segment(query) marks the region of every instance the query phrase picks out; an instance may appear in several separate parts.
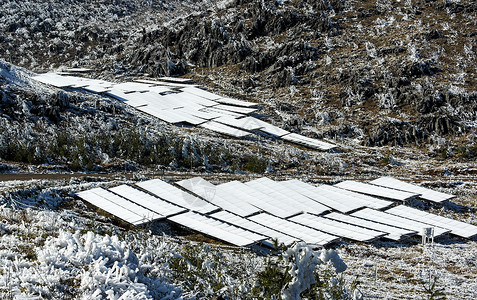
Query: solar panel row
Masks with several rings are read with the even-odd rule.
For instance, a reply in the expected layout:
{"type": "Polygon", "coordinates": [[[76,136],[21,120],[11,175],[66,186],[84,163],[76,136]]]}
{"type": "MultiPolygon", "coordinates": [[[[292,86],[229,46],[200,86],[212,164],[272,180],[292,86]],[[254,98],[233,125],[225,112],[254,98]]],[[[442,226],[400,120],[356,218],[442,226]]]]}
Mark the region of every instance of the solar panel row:
{"type": "Polygon", "coordinates": [[[241,247],[249,246],[258,242],[266,240],[268,237],[250,231],[240,227],[235,226],[208,216],[193,212],[188,212],[168,218],[169,220],[194,230],[241,247]]]}
{"type": "Polygon", "coordinates": [[[387,210],[385,212],[408,219],[414,220],[431,225],[449,230],[451,234],[466,238],[470,238],[477,235],[477,226],[476,226],[448,218],[434,214],[428,213],[417,209],[402,205],[400,205],[387,210]]]}
{"type": "Polygon", "coordinates": [[[373,240],[386,235],[386,233],[366,228],[356,226],[321,217],[308,214],[303,214],[296,216],[289,219],[291,221],[319,230],[341,237],[347,238],[352,240],[364,242],[372,241],[373,240]]]}
{"type": "Polygon", "coordinates": [[[282,137],[291,142],[304,145],[311,148],[322,150],[329,150],[336,147],[331,144],[289,132],[278,127],[258,119],[245,116],[256,111],[256,103],[252,103],[223,97],[189,84],[190,80],[184,80],[176,78],[167,78],[159,81],[143,80],[138,80],[134,82],[114,83],[100,80],[60,75],[56,73],[47,73],[32,77],[40,82],[61,88],[70,87],[82,88],[88,91],[98,93],[105,93],[132,106],[141,111],[171,124],[186,123],[196,126],[200,125],[204,128],[237,138],[242,138],[250,135],[249,131],[258,130],[277,137],[282,137]],[[220,121],[216,122],[211,120],[221,117],[220,121]]]}
{"type": "MultiPolygon", "coordinates": [[[[405,218],[388,213],[375,210],[368,208],[366,208],[350,214],[353,216],[380,223],[388,225],[406,229],[417,232],[417,234],[422,235],[422,230],[425,228],[432,227],[428,224],[424,223],[418,221],[405,218]]],[[[434,227],[434,236],[436,237],[450,232],[450,230],[439,227],[434,227]]]]}
{"type": "Polygon", "coordinates": [[[349,180],[338,183],[335,185],[336,187],[364,194],[376,196],[394,200],[403,201],[407,201],[411,199],[416,198],[419,194],[402,191],[397,190],[366,183],[349,180]]]}
{"type": "Polygon", "coordinates": [[[375,180],[369,182],[369,183],[380,186],[391,188],[398,190],[405,191],[417,194],[420,194],[420,198],[431,201],[436,202],[441,202],[449,200],[456,196],[448,194],[429,189],[413,184],[402,181],[394,178],[388,177],[382,177],[375,180]]]}

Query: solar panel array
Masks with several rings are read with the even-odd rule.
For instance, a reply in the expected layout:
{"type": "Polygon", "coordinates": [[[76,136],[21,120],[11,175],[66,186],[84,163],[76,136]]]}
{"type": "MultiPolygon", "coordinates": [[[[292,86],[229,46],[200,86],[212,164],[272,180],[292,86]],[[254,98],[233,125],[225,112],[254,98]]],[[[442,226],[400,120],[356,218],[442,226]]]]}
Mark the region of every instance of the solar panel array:
{"type": "Polygon", "coordinates": [[[199,177],[184,180],[177,182],[177,184],[203,198],[211,203],[240,216],[247,216],[258,213],[262,210],[248,203],[246,198],[239,197],[231,193],[225,186],[216,186],[209,182],[199,177]]]}
{"type": "Polygon", "coordinates": [[[226,211],[221,211],[214,213],[210,216],[218,219],[246,229],[263,235],[269,237],[268,243],[272,243],[272,239],[276,239],[281,244],[289,245],[297,241],[301,240],[271,228],[263,226],[263,225],[241,217],[226,211]]]}
{"type": "Polygon", "coordinates": [[[193,212],[188,212],[186,213],[167,218],[171,221],[205,234],[241,247],[253,245],[254,244],[267,239],[267,237],[234,225],[232,225],[214,218],[193,212]]]}
{"type": "Polygon", "coordinates": [[[386,187],[418,194],[420,194],[420,198],[431,201],[436,202],[441,202],[449,200],[456,196],[436,191],[413,184],[409,183],[390,177],[382,177],[375,180],[369,182],[369,183],[380,186],[386,187]]]}
{"type": "Polygon", "coordinates": [[[368,220],[348,215],[335,212],[326,215],[323,217],[330,219],[361,227],[368,228],[380,231],[386,233],[385,237],[389,239],[398,241],[405,237],[410,236],[417,234],[417,232],[415,231],[405,229],[368,220]]]}
{"type": "Polygon", "coordinates": [[[330,208],[311,199],[284,185],[265,177],[263,177],[258,179],[250,181],[245,184],[256,189],[274,198],[278,205],[288,210],[299,209],[303,212],[308,212],[316,214],[321,214],[325,212],[330,210],[330,208]]]}
{"type": "Polygon", "coordinates": [[[261,214],[249,217],[249,219],[260,224],[264,226],[284,233],[291,236],[298,238],[303,241],[309,244],[323,246],[332,242],[340,240],[338,237],[300,224],[265,213],[261,213],[261,214]]]}
{"type": "Polygon", "coordinates": [[[397,190],[389,188],[378,186],[371,184],[349,180],[338,183],[334,186],[344,189],[364,194],[376,196],[394,200],[402,201],[406,201],[417,197],[419,194],[402,191],[397,190]]]}
{"type": "Polygon", "coordinates": [[[153,179],[151,180],[145,181],[137,183],[137,186],[155,195],[160,198],[172,203],[188,209],[194,211],[204,213],[209,213],[220,208],[200,198],[178,188],[159,179],[153,179]]]}
{"type": "Polygon", "coordinates": [[[121,197],[101,188],[96,188],[78,193],[78,196],[84,200],[121,219],[129,223],[136,225],[147,223],[153,220],[164,218],[164,216],[144,208],[121,197]]]}
{"type": "Polygon", "coordinates": [[[304,195],[315,201],[331,208],[338,211],[345,213],[364,207],[363,203],[352,200],[347,199],[337,193],[328,190],[322,186],[317,187],[295,179],[279,182],[283,184],[303,195],[304,195]]]}
{"type": "Polygon", "coordinates": [[[462,237],[466,238],[470,238],[477,235],[477,226],[476,226],[452,219],[441,216],[434,214],[428,213],[417,209],[402,205],[400,205],[387,210],[385,212],[395,215],[409,219],[416,220],[428,224],[450,230],[452,234],[462,237]]]}
{"type": "Polygon", "coordinates": [[[157,212],[166,217],[178,214],[187,211],[186,209],[171,203],[170,203],[152,195],[127,185],[121,185],[116,187],[108,189],[112,192],[128,200],[146,208],[152,211],[157,212]]]}
{"type": "Polygon", "coordinates": [[[238,181],[233,181],[218,185],[218,187],[225,190],[231,194],[256,207],[273,215],[283,218],[287,218],[302,212],[301,208],[291,207],[283,207],[283,203],[264,193],[258,190],[238,181]]]}
{"type": "MultiPolygon", "coordinates": [[[[415,231],[421,236],[423,228],[433,227],[428,224],[414,220],[409,219],[398,216],[388,213],[367,208],[353,213],[350,215],[357,217],[376,222],[410,230],[415,231]]],[[[450,232],[450,230],[438,227],[434,227],[434,236],[439,236],[450,232]]]]}
{"type": "Polygon", "coordinates": [[[342,237],[357,241],[364,242],[371,241],[378,238],[386,235],[386,233],[370,229],[364,228],[317,216],[309,214],[303,214],[290,218],[289,220],[306,226],[342,237]]]}
{"type": "Polygon", "coordinates": [[[288,244],[299,241],[321,246],[334,242],[341,238],[364,242],[383,237],[396,241],[412,235],[423,235],[423,229],[433,227],[435,237],[449,233],[465,238],[477,237],[477,226],[447,218],[403,205],[389,208],[389,204],[393,202],[327,185],[315,186],[298,180],[274,181],[268,178],[260,178],[244,183],[236,181],[215,185],[199,177],[178,181],[178,187],[158,179],[139,182],[135,186],[121,185],[108,190],[97,188],[78,193],[82,199],[130,223],[138,225],[158,219],[167,219],[184,226],[238,246],[245,246],[264,241],[270,245],[275,238],[280,243],[288,244]],[[385,212],[378,210],[388,208],[385,212]]]}
{"type": "Polygon", "coordinates": [[[166,122],[174,124],[186,123],[237,138],[243,138],[251,135],[251,131],[257,130],[276,137],[280,137],[287,141],[314,149],[327,151],[337,147],[335,145],[287,131],[283,129],[253,117],[248,116],[258,110],[256,103],[248,102],[224,97],[207,91],[191,84],[190,80],[186,79],[165,77],[158,81],[146,80],[139,80],[135,82],[113,83],[101,80],[83,78],[55,73],[46,73],[32,77],[40,82],[61,88],[70,87],[79,88],[96,93],[103,93],[122,101],[138,110],[158,118],[166,122]],[[221,120],[214,121],[217,117],[221,120]]]}

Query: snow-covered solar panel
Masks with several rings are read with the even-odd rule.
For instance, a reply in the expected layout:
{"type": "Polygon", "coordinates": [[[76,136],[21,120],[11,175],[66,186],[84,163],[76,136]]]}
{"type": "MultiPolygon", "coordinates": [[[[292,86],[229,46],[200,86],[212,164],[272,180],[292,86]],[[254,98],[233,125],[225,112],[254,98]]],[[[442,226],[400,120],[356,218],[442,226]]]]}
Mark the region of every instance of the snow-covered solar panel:
{"type": "Polygon", "coordinates": [[[218,207],[198,197],[194,196],[189,193],[178,188],[159,179],[153,179],[137,183],[136,185],[160,198],[172,203],[191,210],[203,213],[209,213],[219,209],[218,207]]]}
{"type": "Polygon", "coordinates": [[[402,239],[403,237],[410,236],[417,234],[417,232],[415,231],[405,229],[380,223],[375,222],[356,217],[335,212],[328,214],[324,215],[324,217],[334,220],[347,223],[349,224],[372,229],[380,231],[387,233],[388,234],[383,237],[393,240],[397,241],[402,239]]]}
{"type": "Polygon", "coordinates": [[[241,118],[246,116],[245,115],[238,113],[230,111],[223,110],[214,108],[215,107],[208,107],[204,109],[201,109],[204,111],[216,113],[221,115],[222,116],[237,118],[241,118]]]}
{"type": "Polygon", "coordinates": [[[314,186],[310,184],[305,183],[296,179],[285,181],[283,183],[303,194],[308,197],[322,204],[340,212],[345,213],[361,208],[366,207],[366,203],[357,198],[348,196],[341,193],[338,193],[335,189],[328,185],[324,185],[314,186]]]}
{"type": "Polygon", "coordinates": [[[127,185],[120,185],[109,190],[127,199],[150,210],[160,214],[167,217],[181,213],[187,211],[182,207],[178,206],[151,195],[147,193],[127,185]]]}
{"type": "Polygon", "coordinates": [[[260,212],[260,209],[241,199],[231,194],[225,189],[216,186],[200,177],[194,177],[196,178],[186,179],[175,183],[199,196],[213,204],[218,206],[225,210],[232,212],[240,216],[248,216],[260,212]]]}
{"type": "Polygon", "coordinates": [[[209,121],[199,125],[201,127],[220,133],[234,137],[238,138],[242,138],[251,135],[251,133],[235,128],[226,125],[213,121],[209,121]]]}
{"type": "Polygon", "coordinates": [[[51,85],[60,88],[71,86],[83,83],[82,78],[73,76],[62,76],[56,73],[43,73],[45,74],[40,74],[32,77],[32,80],[33,79],[42,83],[51,85]]]}
{"type": "Polygon", "coordinates": [[[357,241],[366,242],[371,241],[386,235],[386,233],[370,229],[368,229],[340,222],[309,214],[303,214],[290,218],[289,220],[315,229],[323,231],[330,234],[349,239],[357,241]]]}
{"type": "MultiPolygon", "coordinates": [[[[416,231],[418,235],[422,235],[423,228],[432,227],[428,224],[416,221],[401,217],[388,213],[375,210],[368,208],[366,208],[350,214],[353,216],[377,222],[406,229],[416,231]]],[[[446,233],[450,233],[450,230],[438,227],[434,227],[434,236],[439,236],[446,233]]]]}
{"type": "Polygon", "coordinates": [[[249,246],[267,239],[265,236],[247,230],[201,214],[192,212],[189,212],[168,218],[168,220],[202,233],[237,246],[242,247],[249,246]]]}
{"type": "Polygon", "coordinates": [[[218,103],[195,95],[189,94],[182,92],[178,92],[180,93],[173,93],[167,94],[163,96],[165,100],[178,103],[181,104],[186,107],[190,107],[194,105],[198,105],[206,107],[212,107],[216,105],[218,105],[218,103]]]}
{"type": "Polygon", "coordinates": [[[156,219],[164,218],[164,216],[144,208],[117,195],[101,188],[95,188],[90,190],[78,193],[76,194],[86,201],[121,219],[132,224],[137,225],[149,222],[156,219]]]}
{"type": "Polygon", "coordinates": [[[420,194],[420,198],[431,201],[436,202],[441,202],[452,199],[456,196],[436,191],[413,184],[409,183],[390,177],[382,177],[369,182],[370,183],[376,185],[395,189],[409,192],[413,193],[420,194]]]}
{"type": "Polygon", "coordinates": [[[275,126],[271,124],[255,118],[251,118],[250,122],[255,125],[260,127],[260,131],[265,132],[265,133],[279,137],[281,137],[290,133],[290,132],[287,131],[279,127],[275,126]]]}
{"type": "Polygon", "coordinates": [[[175,83],[179,83],[188,84],[193,83],[193,80],[189,78],[171,77],[161,77],[157,79],[160,81],[171,82],[175,83]]]}
{"type": "Polygon", "coordinates": [[[165,217],[162,214],[152,211],[135,203],[128,200],[109,191],[102,188],[96,188],[91,190],[96,194],[106,199],[127,209],[135,213],[140,216],[142,216],[145,220],[149,220],[149,221],[165,217]]]}
{"type": "Polygon", "coordinates": [[[277,217],[271,215],[266,213],[262,213],[248,218],[248,219],[263,225],[270,228],[284,233],[291,236],[299,239],[309,244],[324,246],[325,245],[338,240],[339,238],[335,236],[310,228],[306,226],[302,225],[277,217]]]}
{"type": "Polygon", "coordinates": [[[255,123],[253,121],[254,118],[250,117],[236,118],[229,116],[223,116],[222,114],[222,116],[214,120],[214,121],[227,125],[234,127],[235,127],[246,130],[256,130],[261,128],[262,126],[255,123]]]}
{"type": "Polygon", "coordinates": [[[123,101],[127,104],[133,107],[137,107],[151,104],[157,102],[161,96],[158,94],[153,92],[137,93],[136,92],[130,93],[125,93],[119,90],[115,90],[113,89],[107,92],[107,94],[111,95],[119,100],[123,101]]]}
{"type": "Polygon", "coordinates": [[[286,218],[297,214],[301,212],[301,210],[296,208],[289,209],[282,207],[280,203],[273,198],[263,193],[258,190],[238,181],[232,181],[224,184],[217,185],[217,187],[235,196],[239,199],[243,201],[247,202],[269,213],[282,218],[286,218]]]}
{"type": "Polygon", "coordinates": [[[280,205],[284,208],[288,209],[299,209],[303,212],[308,212],[316,214],[322,214],[322,213],[330,210],[330,208],[315,201],[309,198],[286,186],[268,178],[264,177],[247,182],[246,185],[253,187],[262,192],[274,198],[276,201],[280,201],[280,205]]]}
{"type": "Polygon", "coordinates": [[[205,98],[205,99],[214,100],[221,98],[223,98],[222,96],[212,93],[200,88],[196,87],[186,87],[181,90],[185,93],[191,94],[205,98]]]}
{"type": "Polygon", "coordinates": [[[150,80],[140,79],[136,79],[135,82],[143,83],[147,84],[151,92],[153,91],[159,93],[168,92],[166,91],[171,91],[173,88],[169,82],[160,81],[150,80]]]}
{"type": "Polygon", "coordinates": [[[97,207],[129,223],[136,225],[143,222],[144,218],[129,210],[100,196],[89,190],[77,193],[79,197],[97,207]]]}
{"type": "Polygon", "coordinates": [[[179,110],[163,109],[158,109],[150,105],[145,106],[135,107],[139,110],[149,114],[169,123],[177,124],[178,123],[188,123],[194,125],[199,125],[208,121],[189,114],[185,112],[179,110]]]}
{"type": "Polygon", "coordinates": [[[391,199],[401,201],[406,201],[414,198],[420,195],[419,194],[406,192],[388,188],[366,183],[349,180],[335,184],[335,186],[344,189],[360,193],[391,199]]]}
{"type": "Polygon", "coordinates": [[[159,94],[164,93],[169,93],[174,91],[169,87],[165,86],[159,86],[153,85],[149,87],[149,91],[152,92],[159,94]]]}
{"type": "Polygon", "coordinates": [[[289,245],[294,242],[300,240],[296,238],[257,223],[226,211],[222,211],[211,214],[210,216],[218,219],[246,229],[260,234],[266,236],[271,239],[266,241],[272,245],[272,239],[276,239],[281,244],[289,245]]]}
{"type": "Polygon", "coordinates": [[[255,107],[259,104],[256,103],[239,100],[230,98],[219,98],[213,100],[215,101],[222,104],[238,106],[245,107],[255,107]]]}
{"type": "Polygon", "coordinates": [[[202,108],[199,109],[187,107],[184,107],[182,108],[177,109],[182,112],[187,113],[193,116],[198,117],[202,119],[209,120],[216,119],[222,116],[220,114],[212,112],[209,112],[202,110],[202,108]]]}
{"type": "Polygon", "coordinates": [[[235,112],[238,113],[244,114],[246,115],[256,111],[258,109],[254,108],[242,107],[229,105],[223,104],[219,104],[215,106],[214,107],[214,108],[222,110],[235,112]]]}
{"type": "Polygon", "coordinates": [[[318,187],[322,190],[325,190],[341,195],[341,200],[350,202],[354,203],[359,206],[372,208],[377,209],[383,209],[389,207],[394,204],[394,202],[363,194],[339,188],[334,186],[328,185],[322,185],[318,187]]]}
{"type": "Polygon", "coordinates": [[[450,230],[451,230],[451,234],[466,238],[470,238],[477,235],[477,226],[476,226],[463,222],[448,218],[434,214],[428,213],[421,210],[402,205],[400,205],[387,210],[386,209],[386,213],[388,213],[409,219],[414,220],[450,230]]]}
{"type": "Polygon", "coordinates": [[[150,87],[146,84],[135,82],[123,82],[125,83],[114,84],[113,89],[119,90],[127,93],[130,92],[146,92],[150,91],[149,88],[150,87]]]}
{"type": "Polygon", "coordinates": [[[281,137],[283,140],[291,142],[311,148],[326,151],[336,148],[336,145],[326,142],[311,138],[294,133],[290,133],[282,136],[281,137]]]}

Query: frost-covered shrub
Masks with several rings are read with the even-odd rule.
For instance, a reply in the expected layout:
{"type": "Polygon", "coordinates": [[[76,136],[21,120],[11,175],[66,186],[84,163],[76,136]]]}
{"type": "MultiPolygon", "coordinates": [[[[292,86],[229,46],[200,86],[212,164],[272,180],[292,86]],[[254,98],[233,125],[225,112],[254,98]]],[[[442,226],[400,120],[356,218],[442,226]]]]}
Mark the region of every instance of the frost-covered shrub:
{"type": "Polygon", "coordinates": [[[361,297],[359,292],[356,288],[356,283],[347,283],[339,274],[345,271],[347,267],[335,250],[313,250],[312,246],[302,243],[298,243],[281,253],[276,260],[269,259],[267,265],[263,271],[258,274],[258,282],[254,289],[255,295],[269,299],[273,299],[278,297],[285,300],[295,300],[304,298],[315,299],[358,299],[361,297]]]}

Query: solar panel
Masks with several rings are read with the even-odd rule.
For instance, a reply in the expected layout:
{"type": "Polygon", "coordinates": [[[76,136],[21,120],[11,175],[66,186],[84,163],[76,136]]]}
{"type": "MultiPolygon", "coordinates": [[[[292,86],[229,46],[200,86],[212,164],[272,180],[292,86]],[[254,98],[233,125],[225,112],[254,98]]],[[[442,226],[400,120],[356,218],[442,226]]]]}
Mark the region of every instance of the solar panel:
{"type": "Polygon", "coordinates": [[[267,239],[267,237],[261,235],[250,231],[201,214],[192,212],[189,212],[168,218],[168,220],[202,233],[227,242],[234,245],[241,247],[249,246],[267,239]]]}
{"type": "Polygon", "coordinates": [[[330,210],[329,207],[323,205],[311,199],[284,185],[265,177],[257,179],[247,182],[246,185],[250,186],[272,197],[277,201],[279,201],[282,208],[288,209],[292,210],[299,209],[303,212],[308,212],[316,214],[322,214],[322,213],[330,210]]]}
{"type": "Polygon", "coordinates": [[[189,78],[171,77],[162,77],[158,78],[159,81],[163,81],[176,83],[189,84],[193,83],[193,80],[189,78]]]}
{"type": "Polygon", "coordinates": [[[117,99],[121,101],[123,101],[127,104],[133,107],[135,107],[147,105],[156,101],[160,95],[156,93],[151,92],[139,93],[134,92],[132,93],[126,93],[122,91],[113,89],[107,92],[107,94],[112,96],[117,99]]]}
{"type": "Polygon", "coordinates": [[[276,217],[266,213],[262,213],[247,218],[262,225],[267,227],[284,233],[299,239],[309,244],[323,246],[330,243],[338,240],[339,238],[335,236],[316,230],[300,224],[276,217]]]}
{"type": "Polygon", "coordinates": [[[181,90],[186,93],[191,94],[205,98],[205,99],[214,100],[221,98],[223,98],[223,97],[216,94],[212,93],[200,88],[196,87],[186,87],[181,90]]]}
{"type": "Polygon", "coordinates": [[[243,114],[249,114],[256,111],[257,110],[256,108],[252,108],[236,106],[228,105],[224,104],[221,104],[214,106],[214,108],[222,110],[230,111],[243,114]]]}
{"type": "Polygon", "coordinates": [[[315,186],[308,184],[296,179],[291,180],[280,182],[313,200],[318,202],[335,210],[346,213],[366,206],[362,201],[360,201],[355,198],[351,198],[347,197],[328,189],[329,186],[325,185],[319,186],[315,186]]]}
{"type": "Polygon", "coordinates": [[[135,107],[137,109],[144,112],[156,117],[166,122],[175,124],[180,123],[188,123],[194,125],[199,125],[208,121],[189,114],[182,111],[177,110],[165,109],[158,109],[150,105],[146,106],[135,107]]]}
{"type": "Polygon", "coordinates": [[[344,189],[360,193],[381,197],[396,200],[402,201],[406,201],[414,198],[420,195],[419,194],[411,193],[383,187],[378,186],[366,183],[349,180],[348,181],[344,181],[337,184],[334,186],[344,189]]]}
{"type": "Polygon", "coordinates": [[[395,189],[405,191],[412,193],[420,194],[420,198],[431,201],[436,202],[441,202],[452,199],[456,196],[436,191],[413,184],[409,183],[390,177],[382,177],[369,182],[370,183],[376,185],[395,189]]]}
{"type": "Polygon", "coordinates": [[[341,195],[341,200],[346,201],[350,203],[354,203],[359,206],[372,208],[377,209],[381,209],[389,207],[394,204],[394,202],[362,194],[339,188],[334,186],[326,185],[322,185],[318,187],[322,190],[326,190],[334,193],[337,195],[341,195]]]}
{"type": "Polygon", "coordinates": [[[362,227],[367,228],[373,229],[387,233],[384,237],[389,239],[398,241],[404,237],[414,235],[418,232],[383,224],[371,221],[356,217],[339,213],[334,212],[329,214],[324,215],[324,218],[328,218],[334,220],[362,227]]]}
{"type": "Polygon", "coordinates": [[[129,92],[146,92],[150,91],[149,89],[149,85],[141,83],[135,82],[123,82],[125,83],[114,84],[113,89],[121,91],[128,93],[129,92]]]}
{"type": "Polygon", "coordinates": [[[252,221],[229,212],[225,211],[221,211],[211,214],[210,216],[215,218],[232,224],[260,234],[271,238],[266,241],[270,244],[273,243],[271,239],[276,239],[280,243],[287,245],[300,240],[293,237],[285,234],[252,221]]]}
{"type": "Polygon", "coordinates": [[[218,109],[214,107],[208,107],[204,109],[201,110],[208,112],[216,113],[221,115],[222,116],[237,118],[241,118],[246,116],[245,115],[238,113],[235,112],[218,109]]]}
{"type": "Polygon", "coordinates": [[[199,125],[201,127],[220,133],[234,137],[238,138],[242,138],[251,135],[251,133],[238,129],[229,126],[213,121],[209,121],[199,125]]]}
{"type": "Polygon", "coordinates": [[[78,193],[77,195],[86,201],[121,219],[132,224],[137,225],[149,222],[156,219],[164,218],[164,216],[151,211],[110,192],[101,188],[95,188],[90,190],[78,193]]]}
{"type": "Polygon", "coordinates": [[[282,218],[286,218],[297,214],[302,212],[299,208],[293,208],[283,207],[281,202],[278,201],[272,197],[258,190],[238,181],[232,181],[227,183],[221,184],[217,186],[240,199],[249,203],[271,214],[282,218]]]}
{"type": "Polygon", "coordinates": [[[229,98],[219,98],[213,100],[215,101],[222,104],[238,106],[245,107],[254,107],[258,105],[257,103],[243,101],[235,99],[229,98]]]}
{"type": "Polygon", "coordinates": [[[255,124],[252,117],[235,118],[230,116],[223,116],[222,114],[222,116],[214,120],[214,121],[227,125],[234,127],[235,127],[246,130],[256,130],[261,128],[263,126],[255,124]]]}
{"type": "Polygon", "coordinates": [[[137,189],[127,185],[120,185],[109,190],[129,200],[150,210],[160,214],[167,217],[180,213],[187,211],[183,208],[165,201],[159,198],[137,189]]]}
{"type": "Polygon", "coordinates": [[[195,211],[203,213],[208,213],[220,209],[214,205],[209,203],[204,200],[192,195],[191,194],[163,181],[159,179],[153,179],[137,183],[136,185],[153,194],[160,198],[172,203],[189,209],[195,211]]]}
{"type": "Polygon", "coordinates": [[[336,148],[336,145],[315,139],[304,136],[295,133],[292,133],[284,135],[281,138],[284,140],[305,146],[311,148],[326,151],[336,148]]]}
{"type": "MultiPolygon", "coordinates": [[[[401,217],[388,213],[375,210],[368,208],[366,208],[350,214],[353,216],[377,222],[410,230],[415,231],[422,236],[422,229],[430,227],[431,225],[420,222],[401,217]]],[[[434,234],[436,237],[446,233],[450,233],[450,230],[438,227],[434,227],[434,234]]]]}
{"type": "Polygon", "coordinates": [[[168,101],[175,102],[176,102],[184,106],[188,106],[190,107],[193,105],[198,105],[206,107],[211,107],[217,105],[218,103],[211,100],[205,99],[201,97],[194,95],[182,92],[177,92],[179,93],[173,93],[167,94],[163,96],[162,97],[168,101]]]}
{"type": "Polygon", "coordinates": [[[71,76],[62,76],[55,73],[46,73],[42,74],[39,74],[31,78],[42,83],[51,85],[60,88],[71,86],[77,84],[81,84],[83,80],[79,77],[71,76]]]}
{"type": "Polygon", "coordinates": [[[388,213],[409,219],[414,220],[450,230],[450,233],[458,236],[466,238],[470,238],[477,235],[477,226],[476,226],[452,219],[441,216],[434,214],[428,213],[421,210],[402,205],[400,205],[387,210],[386,209],[386,213],[388,213]]]}
{"type": "Polygon", "coordinates": [[[341,237],[357,241],[368,242],[384,236],[386,235],[386,233],[370,229],[368,229],[328,219],[309,214],[302,214],[291,218],[289,220],[315,229],[323,231],[327,233],[341,237]]]}
{"type": "Polygon", "coordinates": [[[260,131],[265,132],[265,133],[279,137],[283,136],[290,133],[290,132],[287,131],[281,128],[268,123],[263,121],[256,118],[251,117],[250,119],[250,123],[256,126],[260,127],[260,131]]]}
{"type": "Polygon", "coordinates": [[[230,193],[225,189],[218,187],[207,181],[199,177],[188,179],[177,182],[177,184],[212,203],[226,210],[234,213],[240,216],[246,216],[254,214],[260,212],[260,209],[237,197],[230,193]]]}
{"type": "Polygon", "coordinates": [[[180,111],[202,119],[209,120],[215,119],[221,117],[222,115],[217,113],[204,111],[200,108],[198,109],[196,108],[184,107],[177,110],[179,110],[180,111]]]}

